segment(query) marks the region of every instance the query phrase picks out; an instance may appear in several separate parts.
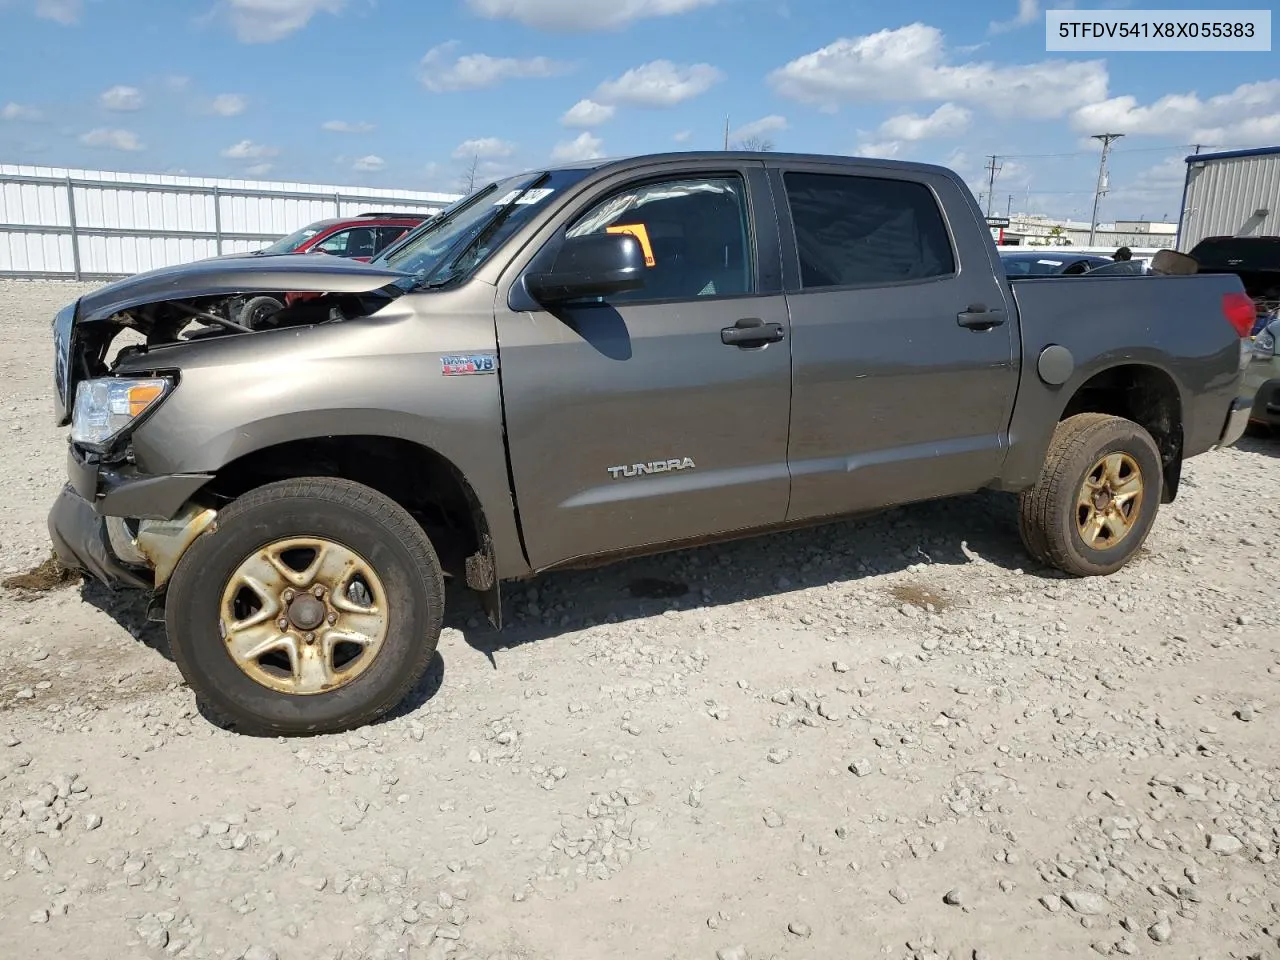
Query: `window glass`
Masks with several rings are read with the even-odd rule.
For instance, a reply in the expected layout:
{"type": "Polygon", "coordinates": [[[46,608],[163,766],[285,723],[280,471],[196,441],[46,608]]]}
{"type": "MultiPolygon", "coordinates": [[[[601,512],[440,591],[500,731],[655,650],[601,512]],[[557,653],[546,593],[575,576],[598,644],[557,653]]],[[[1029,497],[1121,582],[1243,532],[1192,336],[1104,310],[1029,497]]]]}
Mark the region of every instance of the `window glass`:
{"type": "Polygon", "coordinates": [[[722,178],[693,178],[647,184],[613,196],[591,209],[566,231],[569,237],[601,233],[631,233],[638,238],[646,258],[645,287],[608,297],[610,301],[680,299],[748,294],[753,290],[753,269],[743,182],[735,177],[722,178]]]}
{"type": "Polygon", "coordinates": [[[374,227],[358,227],[337,232],[316,245],[316,249],[332,255],[347,257],[373,257],[375,244],[374,227]]]}
{"type": "Polygon", "coordinates": [[[806,288],[888,284],[954,274],[955,264],[947,231],[931,190],[918,182],[857,176],[801,173],[786,173],[785,183],[796,234],[802,284],[806,288]]]}
{"type": "Polygon", "coordinates": [[[388,246],[406,232],[409,227],[401,226],[379,227],[377,232],[378,236],[377,251],[379,252],[388,246]]]}

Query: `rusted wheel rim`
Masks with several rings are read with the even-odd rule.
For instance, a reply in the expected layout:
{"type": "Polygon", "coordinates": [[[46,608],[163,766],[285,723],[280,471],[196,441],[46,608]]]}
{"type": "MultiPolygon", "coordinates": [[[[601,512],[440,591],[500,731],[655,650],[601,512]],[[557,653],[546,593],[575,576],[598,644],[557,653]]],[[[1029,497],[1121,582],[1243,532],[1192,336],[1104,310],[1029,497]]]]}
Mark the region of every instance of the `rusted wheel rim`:
{"type": "Polygon", "coordinates": [[[1085,544],[1093,549],[1104,550],[1114,547],[1127,538],[1136,524],[1141,512],[1145,490],[1143,474],[1135,459],[1127,453],[1115,452],[1102,456],[1086,475],[1079,491],[1076,508],[1076,521],[1078,533],[1085,544]]]}
{"type": "Polygon", "coordinates": [[[235,570],[224,588],[220,609],[220,629],[229,657],[245,674],[263,686],[282,693],[304,696],[328,692],[353,681],[373,664],[387,635],[388,617],[385,590],[374,568],[354,550],[321,537],[300,537],[276,541],[250,554],[235,570]]]}

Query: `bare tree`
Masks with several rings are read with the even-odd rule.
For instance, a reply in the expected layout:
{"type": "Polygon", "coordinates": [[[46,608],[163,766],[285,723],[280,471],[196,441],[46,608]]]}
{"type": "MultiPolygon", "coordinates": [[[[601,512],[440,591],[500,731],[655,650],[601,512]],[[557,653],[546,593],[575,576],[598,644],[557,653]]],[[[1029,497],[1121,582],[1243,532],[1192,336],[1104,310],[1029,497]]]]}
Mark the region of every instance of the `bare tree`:
{"type": "Polygon", "coordinates": [[[464,195],[468,196],[473,193],[476,187],[478,178],[478,154],[473,157],[473,160],[468,170],[461,179],[461,183],[464,195]]]}
{"type": "Polygon", "coordinates": [[[749,136],[739,141],[737,145],[739,150],[750,152],[768,152],[774,150],[774,143],[770,140],[761,136],[749,136]]]}

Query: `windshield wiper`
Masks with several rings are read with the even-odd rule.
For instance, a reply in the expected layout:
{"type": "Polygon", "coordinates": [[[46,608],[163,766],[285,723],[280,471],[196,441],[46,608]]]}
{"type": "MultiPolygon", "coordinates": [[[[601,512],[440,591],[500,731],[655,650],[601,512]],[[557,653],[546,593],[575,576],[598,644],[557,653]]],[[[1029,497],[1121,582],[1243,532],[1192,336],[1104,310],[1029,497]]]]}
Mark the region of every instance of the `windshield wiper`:
{"type": "Polygon", "coordinates": [[[520,189],[508,204],[501,208],[449,262],[449,267],[443,276],[436,278],[434,273],[420,280],[418,286],[422,288],[431,289],[446,285],[459,277],[464,271],[459,270],[459,264],[465,256],[493,235],[517,208],[520,199],[533,188],[547,179],[551,174],[544,172],[520,189]]]}

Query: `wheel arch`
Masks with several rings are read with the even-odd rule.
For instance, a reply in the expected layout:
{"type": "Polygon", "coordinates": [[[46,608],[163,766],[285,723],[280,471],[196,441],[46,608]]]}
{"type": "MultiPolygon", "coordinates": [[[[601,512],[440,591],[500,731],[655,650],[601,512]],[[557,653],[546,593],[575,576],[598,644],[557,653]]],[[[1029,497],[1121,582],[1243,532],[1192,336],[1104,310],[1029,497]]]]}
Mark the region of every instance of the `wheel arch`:
{"type": "Polygon", "coordinates": [[[200,494],[215,503],[227,503],[256,488],[275,481],[315,476],[341,477],[376,489],[407,509],[427,533],[448,575],[462,581],[481,596],[485,610],[496,627],[500,625],[500,599],[496,551],[489,517],[475,488],[453,460],[432,447],[402,437],[373,433],[311,435],[265,444],[243,452],[216,470],[200,494]]]}
{"type": "Polygon", "coordinates": [[[1057,423],[1079,413],[1099,413],[1122,417],[1139,424],[1152,436],[1161,455],[1163,480],[1161,502],[1169,503],[1176,499],[1183,461],[1183,396],[1177,381],[1168,371],[1157,365],[1145,362],[1120,362],[1093,371],[1076,388],[1059,412],[1057,423]]]}

